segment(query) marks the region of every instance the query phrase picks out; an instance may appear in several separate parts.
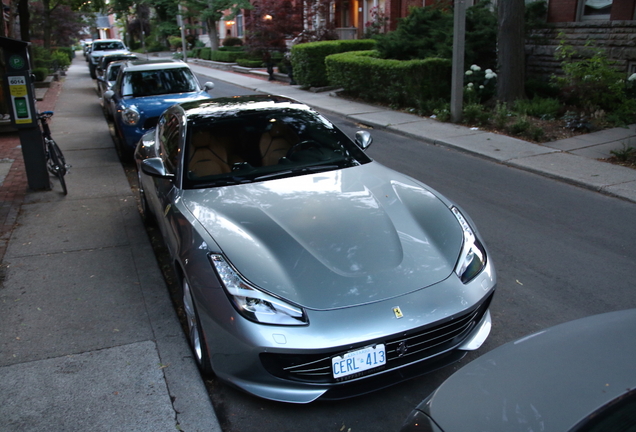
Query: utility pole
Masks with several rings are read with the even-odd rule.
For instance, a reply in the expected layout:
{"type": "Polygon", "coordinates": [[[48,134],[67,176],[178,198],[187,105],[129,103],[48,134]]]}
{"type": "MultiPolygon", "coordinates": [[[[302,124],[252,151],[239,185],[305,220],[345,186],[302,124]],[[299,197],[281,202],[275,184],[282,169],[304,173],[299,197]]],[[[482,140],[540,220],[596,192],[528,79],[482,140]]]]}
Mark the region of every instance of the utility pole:
{"type": "Polygon", "coordinates": [[[186,47],[187,43],[185,37],[185,31],[183,19],[182,14],[182,6],[180,2],[178,5],[178,10],[177,21],[180,28],[180,31],[182,43],[182,60],[187,63],[187,56],[186,47]]]}
{"type": "Polygon", "coordinates": [[[452,68],[451,99],[451,121],[455,123],[461,122],[462,118],[463,104],[464,61],[465,43],[465,23],[466,7],[465,0],[454,0],[454,7],[453,47],[452,68]]]}

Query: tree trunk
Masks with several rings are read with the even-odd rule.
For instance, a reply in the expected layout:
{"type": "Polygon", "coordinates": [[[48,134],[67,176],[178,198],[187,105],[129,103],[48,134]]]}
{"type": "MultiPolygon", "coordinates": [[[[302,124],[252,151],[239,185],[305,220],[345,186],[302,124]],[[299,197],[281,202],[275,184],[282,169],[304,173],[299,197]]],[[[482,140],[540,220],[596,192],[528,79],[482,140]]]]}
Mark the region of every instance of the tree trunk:
{"type": "Polygon", "coordinates": [[[500,101],[511,104],[516,100],[525,98],[525,40],[524,17],[525,5],[524,0],[505,0],[498,2],[498,64],[497,97],[500,101]]]}
{"type": "Polygon", "coordinates": [[[51,13],[50,0],[42,0],[42,4],[43,10],[42,9],[43,17],[43,47],[48,51],[50,51],[51,43],[51,31],[52,27],[51,18],[51,13]]]}
{"type": "Polygon", "coordinates": [[[219,46],[219,42],[218,31],[217,27],[219,22],[208,18],[207,22],[211,50],[218,50],[219,46]]]}
{"type": "Polygon", "coordinates": [[[18,6],[18,10],[20,27],[20,37],[22,41],[30,41],[30,14],[28,6],[28,0],[19,0],[18,6]]]}

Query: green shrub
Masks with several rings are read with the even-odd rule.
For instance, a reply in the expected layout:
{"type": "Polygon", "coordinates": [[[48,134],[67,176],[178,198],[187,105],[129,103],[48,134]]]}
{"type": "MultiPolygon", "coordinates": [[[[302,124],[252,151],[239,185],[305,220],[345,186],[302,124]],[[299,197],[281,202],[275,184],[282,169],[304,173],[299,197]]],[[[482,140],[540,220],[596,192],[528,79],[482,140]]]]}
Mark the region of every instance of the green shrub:
{"type": "Polygon", "coordinates": [[[71,60],[65,52],[59,51],[53,51],[51,55],[51,61],[52,59],[51,65],[52,69],[66,69],[71,64],[71,60]]]}
{"type": "Polygon", "coordinates": [[[218,48],[219,51],[237,51],[244,52],[245,50],[245,48],[241,46],[223,46],[218,48]]]}
{"type": "Polygon", "coordinates": [[[424,60],[403,61],[377,58],[377,51],[360,51],[329,55],[325,61],[330,85],[344,88],[347,93],[364,99],[371,102],[378,102],[406,107],[421,107],[424,100],[448,99],[450,92],[451,60],[446,59],[432,58],[424,60]]]}
{"type": "Polygon", "coordinates": [[[539,97],[548,98],[558,98],[560,94],[560,89],[558,85],[554,82],[541,78],[535,77],[531,77],[526,80],[525,87],[525,92],[529,98],[539,97]]]}
{"type": "Polygon", "coordinates": [[[75,51],[73,47],[59,47],[55,49],[55,50],[66,54],[69,60],[69,62],[73,62],[72,61],[75,56],[75,51]]]}
{"type": "Polygon", "coordinates": [[[176,36],[168,36],[168,42],[171,47],[176,48],[182,47],[182,40],[180,37],[176,36]]]}
{"type": "Polygon", "coordinates": [[[220,62],[225,62],[234,63],[237,59],[241,57],[245,57],[245,53],[242,51],[223,51],[215,50],[210,52],[210,60],[220,62]]]}
{"type": "Polygon", "coordinates": [[[628,99],[626,93],[626,80],[623,73],[616,68],[616,62],[609,60],[603,50],[595,49],[591,57],[581,58],[585,53],[576,51],[562,40],[555,53],[556,58],[561,60],[561,64],[564,76],[554,78],[561,89],[564,102],[578,107],[589,113],[601,110],[615,114],[627,115],[624,121],[633,120],[634,99],[628,99]],[[626,111],[625,106],[630,106],[626,111]]]}
{"type": "Polygon", "coordinates": [[[506,104],[499,101],[497,101],[494,109],[493,118],[493,123],[496,128],[500,129],[504,129],[510,118],[511,114],[508,109],[506,104]]]}
{"type": "Polygon", "coordinates": [[[544,98],[537,97],[527,100],[516,100],[514,106],[514,111],[519,114],[541,118],[547,120],[556,118],[563,106],[561,102],[557,99],[551,98],[544,98]]]}
{"type": "Polygon", "coordinates": [[[200,58],[204,60],[211,60],[211,52],[212,52],[211,48],[207,47],[203,47],[200,52],[200,58]]]}
{"type": "Polygon", "coordinates": [[[519,135],[523,134],[532,126],[526,115],[518,116],[513,124],[509,127],[510,132],[514,135],[519,135]]]}
{"type": "MultiPolygon", "coordinates": [[[[453,14],[451,10],[439,5],[422,7],[415,7],[411,9],[409,15],[399,21],[396,31],[378,35],[374,37],[378,42],[377,49],[380,53],[380,57],[400,60],[423,59],[430,57],[451,58],[452,54],[453,20],[453,14]]],[[[465,64],[479,64],[486,67],[494,68],[496,63],[497,16],[491,9],[490,1],[481,1],[466,10],[465,64]]]]}
{"type": "Polygon", "coordinates": [[[489,113],[486,111],[484,106],[478,103],[469,103],[463,106],[463,113],[464,123],[482,125],[488,124],[489,117],[489,113]]]}
{"type": "Polygon", "coordinates": [[[324,41],[299,44],[292,47],[291,52],[291,60],[293,67],[294,79],[301,85],[309,87],[320,87],[327,86],[329,82],[326,71],[325,58],[332,54],[341,53],[350,51],[367,50],[374,49],[376,42],[373,40],[342,40],[338,41],[324,41]]]}
{"type": "Polygon", "coordinates": [[[47,77],[49,72],[48,68],[39,67],[33,69],[32,72],[34,74],[36,82],[37,81],[43,81],[47,77]]]}
{"type": "Polygon", "coordinates": [[[437,108],[433,110],[433,115],[434,113],[436,119],[442,122],[446,122],[450,121],[451,115],[450,109],[450,105],[446,104],[445,106],[438,108],[437,108]]]}
{"type": "Polygon", "coordinates": [[[243,44],[243,40],[237,37],[226,37],[223,41],[222,45],[224,46],[222,47],[229,47],[242,46],[243,44]]]}
{"type": "Polygon", "coordinates": [[[261,60],[256,60],[250,59],[240,58],[236,60],[236,63],[240,66],[250,68],[259,68],[263,66],[263,61],[261,60]]]}

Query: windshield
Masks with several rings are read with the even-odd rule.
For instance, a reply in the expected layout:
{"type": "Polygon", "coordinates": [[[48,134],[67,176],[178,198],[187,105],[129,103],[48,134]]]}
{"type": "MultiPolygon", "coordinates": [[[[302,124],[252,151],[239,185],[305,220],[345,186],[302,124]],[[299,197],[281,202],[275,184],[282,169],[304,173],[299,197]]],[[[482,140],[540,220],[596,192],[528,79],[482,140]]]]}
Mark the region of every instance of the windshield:
{"type": "Polygon", "coordinates": [[[122,95],[137,97],[198,91],[197,80],[188,68],[172,68],[159,70],[137,71],[126,73],[123,78],[122,95]]]}
{"type": "Polygon", "coordinates": [[[116,81],[118,73],[121,67],[121,64],[113,64],[108,67],[107,71],[107,77],[106,79],[111,82],[112,82],[116,81]]]}
{"type": "Polygon", "coordinates": [[[189,126],[185,157],[184,187],[189,188],[209,187],[252,182],[319,172],[355,166],[371,161],[363,151],[324,117],[310,110],[294,109],[278,109],[265,111],[226,114],[221,118],[209,118],[189,126]]]}
{"type": "Polygon", "coordinates": [[[94,51],[109,50],[121,50],[125,49],[125,47],[122,42],[114,41],[110,41],[112,42],[94,42],[92,46],[92,50],[94,51]]]}

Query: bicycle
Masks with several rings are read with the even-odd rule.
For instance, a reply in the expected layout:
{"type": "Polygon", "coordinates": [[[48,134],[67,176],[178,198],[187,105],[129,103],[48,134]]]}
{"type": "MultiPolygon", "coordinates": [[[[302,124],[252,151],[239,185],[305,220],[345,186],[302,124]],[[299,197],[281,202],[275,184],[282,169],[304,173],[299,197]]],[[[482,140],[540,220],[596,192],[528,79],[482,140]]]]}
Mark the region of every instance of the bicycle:
{"type": "Polygon", "coordinates": [[[45,111],[38,114],[38,118],[40,122],[45,145],[45,152],[47,164],[47,168],[50,173],[58,178],[61,184],[64,195],[67,195],[67,189],[64,177],[67,171],[70,166],[66,164],[65,159],[59,147],[52,137],[50,129],[47,120],[53,116],[53,111],[45,111]]]}

